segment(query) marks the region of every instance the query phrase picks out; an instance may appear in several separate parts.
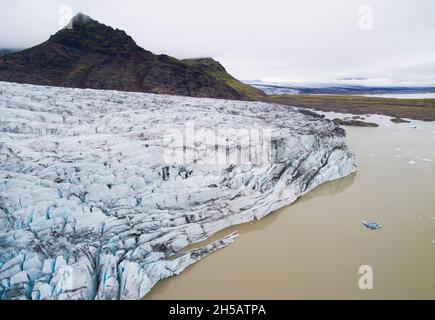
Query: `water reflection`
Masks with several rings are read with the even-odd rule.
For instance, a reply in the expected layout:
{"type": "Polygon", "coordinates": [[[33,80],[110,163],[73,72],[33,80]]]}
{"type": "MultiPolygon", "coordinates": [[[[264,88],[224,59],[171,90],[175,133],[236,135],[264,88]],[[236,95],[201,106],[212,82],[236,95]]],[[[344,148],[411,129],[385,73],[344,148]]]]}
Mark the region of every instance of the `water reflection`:
{"type": "Polygon", "coordinates": [[[319,186],[296,201],[298,202],[302,202],[319,197],[326,196],[330,196],[337,195],[341,193],[348,188],[354,183],[357,174],[356,172],[343,178],[332,181],[327,182],[319,186]]]}
{"type": "Polygon", "coordinates": [[[224,238],[225,236],[235,232],[242,234],[263,230],[271,224],[277,219],[280,212],[290,207],[294,204],[304,202],[318,197],[338,195],[353,184],[356,176],[356,172],[343,178],[327,182],[317,187],[300,198],[295,202],[289,206],[280,209],[275,212],[270,213],[269,215],[258,221],[246,223],[229,227],[218,232],[214,235],[206,240],[189,246],[184,249],[183,252],[202,247],[207,245],[214,241],[224,238]]]}

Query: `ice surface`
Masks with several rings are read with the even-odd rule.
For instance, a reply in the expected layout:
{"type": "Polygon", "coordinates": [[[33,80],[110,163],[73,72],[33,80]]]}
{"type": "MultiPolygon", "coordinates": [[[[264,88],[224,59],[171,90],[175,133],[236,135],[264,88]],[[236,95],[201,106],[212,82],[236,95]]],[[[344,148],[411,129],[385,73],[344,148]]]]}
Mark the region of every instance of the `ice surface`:
{"type": "MultiPolygon", "coordinates": [[[[349,153],[344,140],[344,129],[309,112],[287,107],[262,103],[204,99],[148,94],[46,87],[5,83],[0,83],[0,299],[141,299],[160,280],[178,274],[190,265],[235,240],[236,234],[187,252],[182,250],[188,246],[207,239],[218,231],[232,225],[258,220],[275,210],[289,204],[321,183],[348,175],[356,169],[355,157],[349,153]],[[185,164],[166,164],[163,156],[166,149],[165,133],[177,128],[183,132],[188,121],[194,121],[195,128],[212,129],[271,129],[271,142],[276,156],[272,162],[260,164],[254,161],[215,165],[208,163],[208,155],[185,164]]],[[[220,141],[229,141],[223,153],[234,154],[241,146],[230,132],[220,134],[220,141]]],[[[205,140],[198,143],[197,148],[210,147],[205,140]]]]}

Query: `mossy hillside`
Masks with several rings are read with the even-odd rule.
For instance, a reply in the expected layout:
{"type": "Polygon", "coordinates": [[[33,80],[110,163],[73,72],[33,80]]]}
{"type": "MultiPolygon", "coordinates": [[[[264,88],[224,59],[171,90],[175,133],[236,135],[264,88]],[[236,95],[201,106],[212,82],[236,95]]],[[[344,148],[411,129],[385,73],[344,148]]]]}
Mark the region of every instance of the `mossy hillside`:
{"type": "Polygon", "coordinates": [[[236,79],[228,73],[224,67],[217,61],[211,58],[199,58],[195,59],[186,59],[182,60],[182,62],[192,67],[197,68],[217,80],[222,81],[245,97],[250,100],[262,100],[267,96],[262,91],[249,85],[243,83],[236,79]]]}

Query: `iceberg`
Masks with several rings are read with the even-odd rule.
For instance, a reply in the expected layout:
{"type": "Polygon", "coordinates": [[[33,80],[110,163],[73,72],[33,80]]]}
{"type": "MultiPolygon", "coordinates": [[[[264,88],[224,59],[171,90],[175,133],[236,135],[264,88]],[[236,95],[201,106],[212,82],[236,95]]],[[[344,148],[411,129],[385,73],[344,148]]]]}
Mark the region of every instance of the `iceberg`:
{"type": "Polygon", "coordinates": [[[362,221],[362,223],[367,229],[374,230],[378,230],[382,228],[382,227],[379,223],[375,222],[367,221],[362,221]]]}

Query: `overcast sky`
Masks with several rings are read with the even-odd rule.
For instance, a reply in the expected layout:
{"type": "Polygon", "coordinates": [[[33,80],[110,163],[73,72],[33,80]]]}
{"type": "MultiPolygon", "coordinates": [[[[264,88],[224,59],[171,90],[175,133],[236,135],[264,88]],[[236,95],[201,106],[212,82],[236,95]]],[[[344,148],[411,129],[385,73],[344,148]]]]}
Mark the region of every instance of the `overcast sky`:
{"type": "Polygon", "coordinates": [[[101,22],[124,30],[133,37],[140,46],[155,53],[164,53],[180,58],[210,56],[220,61],[230,73],[240,79],[261,79],[267,81],[308,82],[331,81],[346,78],[368,78],[362,82],[383,85],[435,85],[435,0],[429,0],[267,0],[125,0],[121,1],[85,0],[64,1],[48,0],[0,0],[0,47],[13,48],[29,47],[44,41],[64,24],[70,10],[74,13],[82,12],[101,22]]]}

